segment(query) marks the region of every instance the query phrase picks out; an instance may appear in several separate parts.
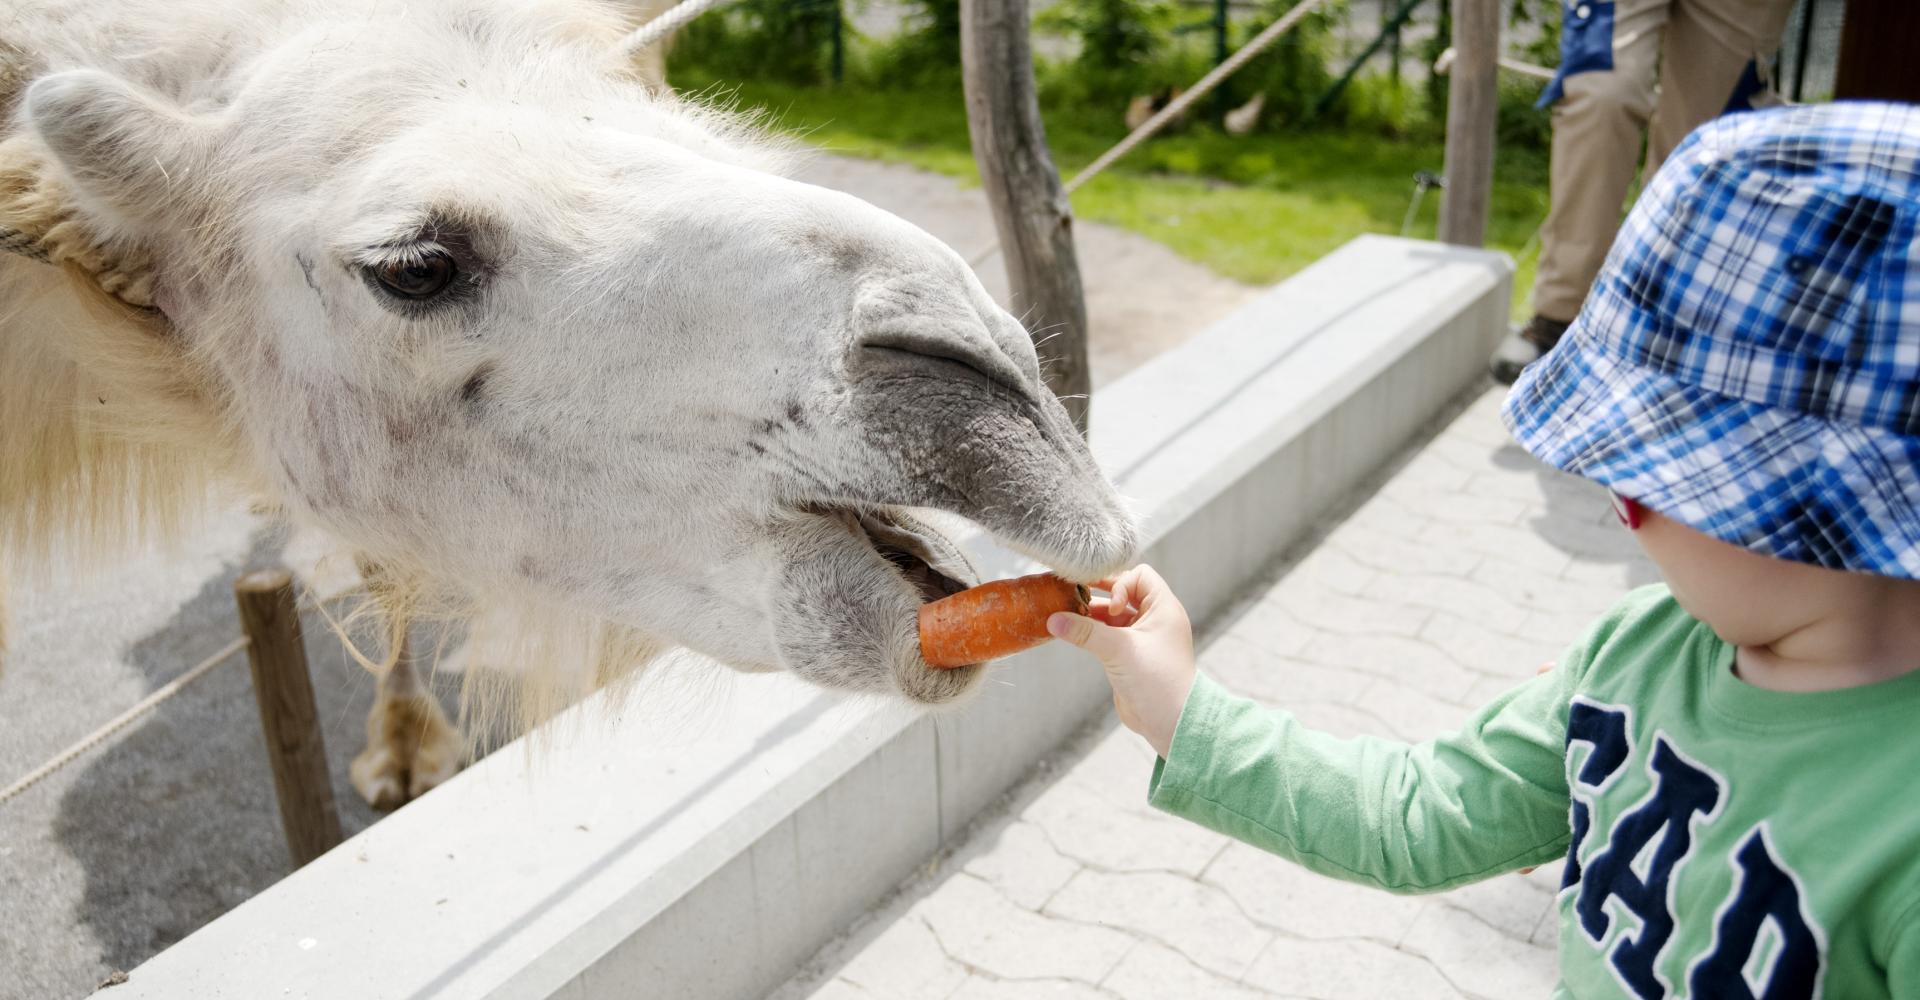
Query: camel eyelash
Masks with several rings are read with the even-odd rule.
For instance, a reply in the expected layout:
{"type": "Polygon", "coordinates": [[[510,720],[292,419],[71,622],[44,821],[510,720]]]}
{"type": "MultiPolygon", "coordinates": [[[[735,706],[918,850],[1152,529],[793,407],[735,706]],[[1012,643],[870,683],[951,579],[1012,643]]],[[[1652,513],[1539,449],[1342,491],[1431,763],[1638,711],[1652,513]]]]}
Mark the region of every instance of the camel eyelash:
{"type": "Polygon", "coordinates": [[[369,248],[354,258],[353,267],[383,306],[411,319],[423,317],[471,300],[478,294],[485,271],[463,241],[421,240],[369,248]]]}

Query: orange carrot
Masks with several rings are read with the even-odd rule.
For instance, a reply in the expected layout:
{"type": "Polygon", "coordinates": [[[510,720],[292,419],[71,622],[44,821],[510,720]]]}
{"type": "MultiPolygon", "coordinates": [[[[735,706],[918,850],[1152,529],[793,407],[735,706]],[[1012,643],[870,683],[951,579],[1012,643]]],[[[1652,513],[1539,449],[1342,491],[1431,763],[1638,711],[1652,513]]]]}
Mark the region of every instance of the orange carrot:
{"type": "Polygon", "coordinates": [[[920,650],[928,665],[938,668],[950,668],[981,663],[1035,646],[1050,638],[1045,624],[1052,613],[1066,611],[1087,614],[1089,597],[1087,589],[1046,573],[984,584],[921,606],[918,617],[920,650]]]}

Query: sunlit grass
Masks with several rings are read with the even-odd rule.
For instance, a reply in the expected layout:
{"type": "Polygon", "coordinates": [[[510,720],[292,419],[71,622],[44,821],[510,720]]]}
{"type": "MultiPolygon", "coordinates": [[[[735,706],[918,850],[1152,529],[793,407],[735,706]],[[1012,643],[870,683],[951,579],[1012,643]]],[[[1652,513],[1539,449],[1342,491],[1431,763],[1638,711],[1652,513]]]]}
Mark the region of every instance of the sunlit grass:
{"type": "MultiPolygon", "coordinates": [[[[1273,284],[1362,233],[1401,233],[1419,170],[1440,174],[1444,158],[1441,143],[1321,130],[1236,137],[1198,126],[1153,140],[1074,195],[1075,216],[1136,231],[1227,277],[1254,284],[1273,284]]],[[[719,84],[682,73],[676,82],[731,95],[744,106],[769,110],[774,126],[834,153],[906,164],[977,184],[962,102],[956,89],[936,86],[880,91],[856,86],[800,87],[755,81],[719,84]]],[[[1515,286],[1516,313],[1523,308],[1536,257],[1530,242],[1547,210],[1545,157],[1531,151],[1503,155],[1497,165],[1488,243],[1519,258],[1515,286]]],[[[1109,117],[1043,109],[1052,152],[1063,175],[1069,177],[1124,135],[1124,124],[1109,117]]],[[[1436,228],[1440,193],[1427,192],[1407,234],[1430,239],[1436,228]]]]}

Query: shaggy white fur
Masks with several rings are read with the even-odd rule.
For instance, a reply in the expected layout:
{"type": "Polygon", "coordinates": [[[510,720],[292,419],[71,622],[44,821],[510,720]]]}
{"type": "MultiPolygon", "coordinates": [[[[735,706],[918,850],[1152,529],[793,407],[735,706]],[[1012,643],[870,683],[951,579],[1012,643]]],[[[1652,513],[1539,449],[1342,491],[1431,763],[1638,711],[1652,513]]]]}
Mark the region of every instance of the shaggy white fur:
{"type": "Polygon", "coordinates": [[[979,668],[933,672],[918,658],[911,613],[924,598],[953,587],[901,508],[934,506],[969,518],[1073,578],[1096,578],[1132,556],[1132,523],[1042,381],[1027,332],[992,302],[957,255],[921,231],[856,199],[779,177],[783,154],[739,118],[666,93],[614,52],[634,13],[587,0],[137,2],[130,0],[13,1],[0,24],[0,222],[47,261],[0,255],[0,555],[16,573],[79,544],[104,555],[174,529],[229,490],[339,539],[375,570],[375,600],[398,624],[423,614],[511,621],[512,656],[531,665],[516,701],[528,720],[678,643],[744,669],[789,669],[821,685],[948,703],[978,681],[979,668]]]}

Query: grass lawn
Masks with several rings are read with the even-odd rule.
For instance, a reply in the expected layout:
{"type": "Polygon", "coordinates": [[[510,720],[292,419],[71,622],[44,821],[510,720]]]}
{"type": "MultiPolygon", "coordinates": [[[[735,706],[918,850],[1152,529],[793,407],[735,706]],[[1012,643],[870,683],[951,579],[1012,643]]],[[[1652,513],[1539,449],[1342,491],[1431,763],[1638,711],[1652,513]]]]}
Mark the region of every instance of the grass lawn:
{"type": "MultiPolygon", "coordinates": [[[[1154,239],[1221,274],[1252,284],[1273,284],[1360,233],[1400,233],[1418,170],[1441,172],[1442,144],[1331,131],[1232,137],[1208,128],[1191,128],[1148,142],[1073,196],[1076,216],[1126,228],[1154,239]]],[[[756,81],[719,83],[676,68],[676,84],[690,92],[705,88],[772,113],[772,126],[836,153],[907,164],[977,184],[962,102],[955,86],[881,91],[857,87],[800,87],[756,81]]],[[[1497,167],[1489,243],[1517,257],[1516,314],[1524,309],[1537,253],[1529,243],[1547,207],[1545,156],[1533,151],[1501,156],[1497,167]]],[[[1124,135],[1124,126],[1114,114],[1090,121],[1084,113],[1045,111],[1049,141],[1058,166],[1068,178],[1124,135]]],[[[1428,192],[1409,234],[1429,238],[1435,231],[1439,192],[1428,192]]]]}

